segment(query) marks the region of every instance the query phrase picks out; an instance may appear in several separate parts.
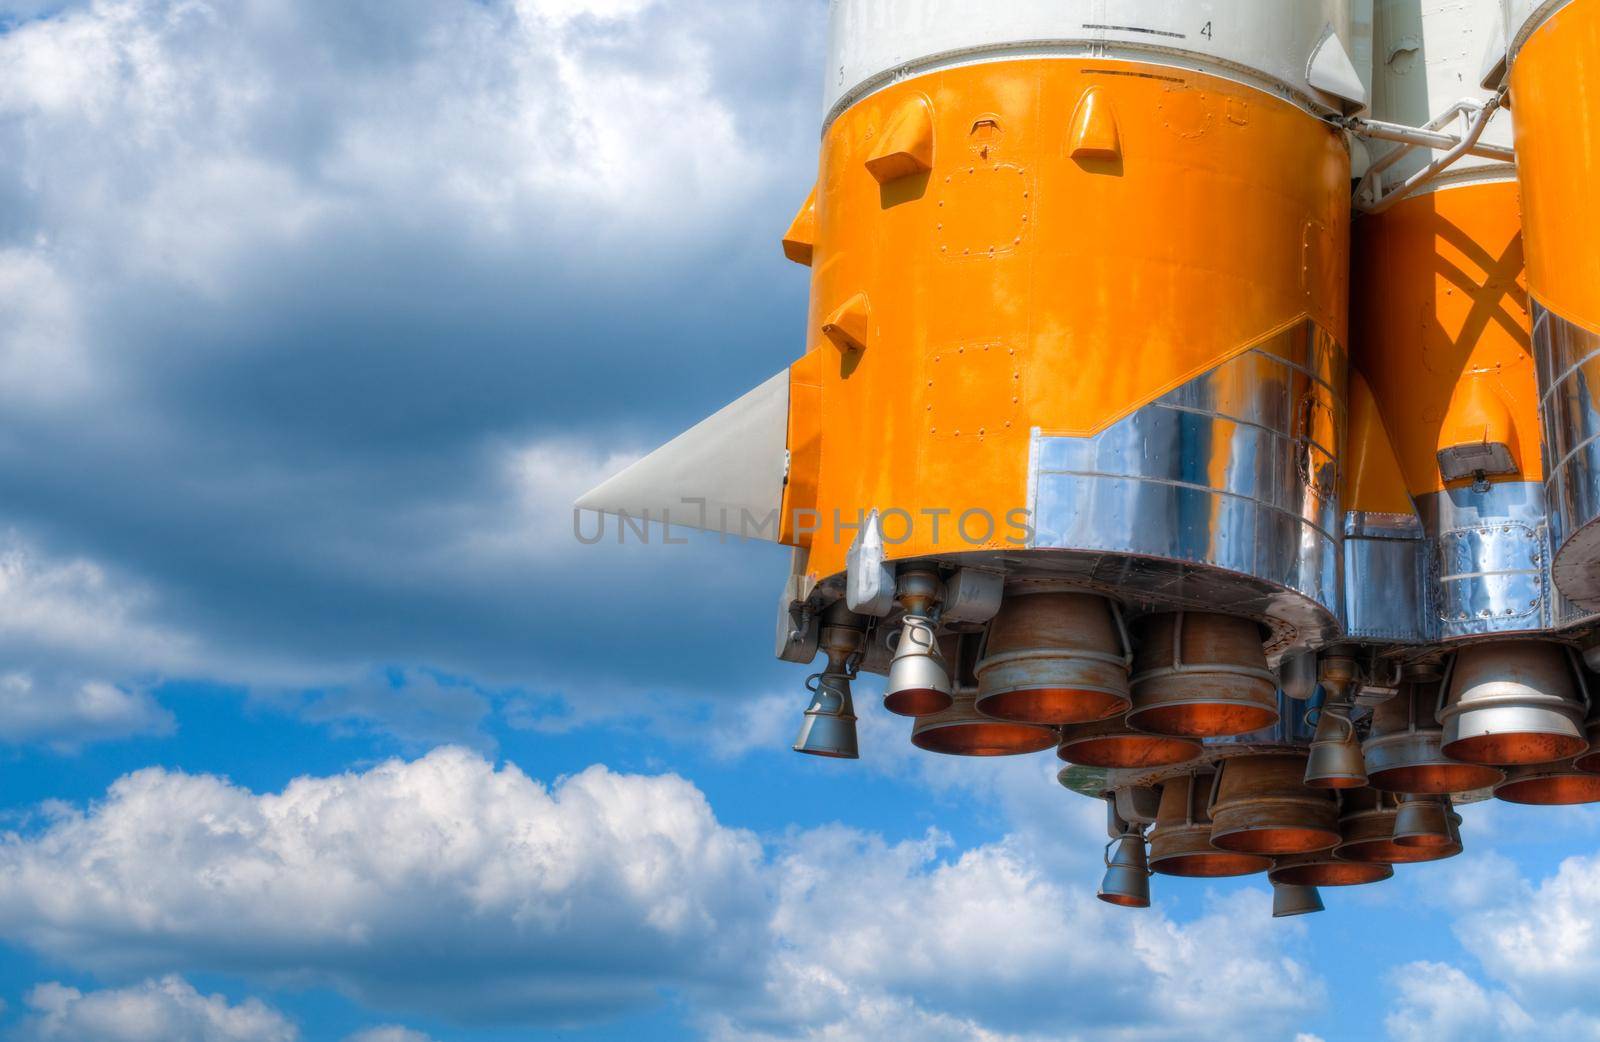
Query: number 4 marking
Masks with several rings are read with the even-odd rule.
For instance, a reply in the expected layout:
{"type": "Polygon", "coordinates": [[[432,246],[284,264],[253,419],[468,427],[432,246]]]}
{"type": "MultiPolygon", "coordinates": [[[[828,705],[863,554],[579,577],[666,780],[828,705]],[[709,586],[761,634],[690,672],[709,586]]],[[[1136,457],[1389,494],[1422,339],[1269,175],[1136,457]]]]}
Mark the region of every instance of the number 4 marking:
{"type": "Polygon", "coordinates": [[[1208,21],[1199,33],[1208,39],[1213,38],[1213,22],[1208,21]]]}

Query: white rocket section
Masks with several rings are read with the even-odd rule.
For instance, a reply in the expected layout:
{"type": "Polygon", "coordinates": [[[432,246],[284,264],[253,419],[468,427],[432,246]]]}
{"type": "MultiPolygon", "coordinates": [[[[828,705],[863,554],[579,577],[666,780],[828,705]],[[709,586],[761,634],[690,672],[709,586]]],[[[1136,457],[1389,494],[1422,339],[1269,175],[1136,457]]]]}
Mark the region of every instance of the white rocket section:
{"type": "MultiPolygon", "coordinates": [[[[1481,86],[1484,57],[1503,33],[1502,0],[1384,0],[1377,0],[1376,11],[1372,118],[1419,128],[1463,99],[1485,102],[1495,93],[1481,86]]],[[[1509,162],[1467,154],[1459,158],[1430,188],[1468,180],[1515,177],[1514,168],[1509,162]]],[[[1421,170],[1442,153],[1418,148],[1391,167],[1386,177],[1399,182],[1421,170]]],[[[1512,144],[1511,113],[1497,110],[1479,140],[1481,144],[1509,148],[1512,144]]],[[[1373,158],[1377,158],[1397,144],[1376,147],[1373,158]]]]}
{"type": "Polygon", "coordinates": [[[1364,108],[1367,98],[1355,56],[1357,39],[1365,29],[1351,13],[1371,0],[924,0],[832,0],[829,63],[825,99],[828,121],[859,98],[898,81],[936,68],[1041,54],[1062,57],[1128,58],[1218,74],[1268,90],[1318,113],[1350,114],[1364,108]]]}
{"type": "Polygon", "coordinates": [[[786,369],[582,496],[575,506],[604,513],[751,538],[777,542],[787,459],[789,374],[786,369]]]}
{"type": "Polygon", "coordinates": [[[1549,17],[1567,5],[1572,0],[1503,0],[1505,33],[1509,44],[1508,58],[1512,60],[1530,35],[1549,17]]]}

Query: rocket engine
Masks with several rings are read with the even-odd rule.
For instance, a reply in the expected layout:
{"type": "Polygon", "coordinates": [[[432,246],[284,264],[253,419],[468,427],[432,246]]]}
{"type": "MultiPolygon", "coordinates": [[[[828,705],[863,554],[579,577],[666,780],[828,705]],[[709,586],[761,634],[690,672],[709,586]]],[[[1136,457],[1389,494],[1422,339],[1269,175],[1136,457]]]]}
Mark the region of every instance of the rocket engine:
{"type": "Polygon", "coordinates": [[[833,0],[819,173],[781,245],[811,276],[805,352],[783,372],[587,494],[578,507],[778,542],[794,549],[777,616],[777,657],[804,665],[823,653],[796,751],[843,758],[857,754],[850,682],[862,672],[887,675],[884,703],[924,751],[983,756],[1059,750],[1063,786],[1109,804],[1106,901],[1148,906],[1150,875],[1270,874],[1284,915],[1322,908],[1311,886],[1368,883],[1462,850],[1455,804],[1494,797],[1520,803],[1600,800],[1600,722],[1590,721],[1590,665],[1600,662],[1600,408],[1588,383],[1600,375],[1600,128],[1600,0],[1217,0],[1196,6],[1152,0],[833,0]]]}

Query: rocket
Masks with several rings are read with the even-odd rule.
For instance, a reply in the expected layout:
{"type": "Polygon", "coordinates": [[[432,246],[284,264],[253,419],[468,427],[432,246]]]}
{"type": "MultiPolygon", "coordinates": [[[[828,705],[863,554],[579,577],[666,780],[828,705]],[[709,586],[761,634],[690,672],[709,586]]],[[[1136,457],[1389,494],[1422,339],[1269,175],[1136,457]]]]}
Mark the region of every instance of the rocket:
{"type": "Polygon", "coordinates": [[[1211,877],[1267,872],[1282,915],[1320,909],[1313,887],[1379,882],[1397,865],[1460,853],[1459,802],[1577,803],[1600,800],[1600,726],[1589,717],[1600,660],[1600,414],[1587,381],[1600,373],[1600,180],[1600,0],[1209,0],[1191,5],[1142,0],[833,0],[817,180],[782,237],[782,251],[811,277],[804,353],[774,377],[582,497],[579,508],[768,540],[793,548],[775,619],[778,658],[813,663],[796,751],[835,758],[859,756],[852,680],[883,674],[885,706],[928,753],[979,756],[1057,752],[1064,787],[1108,805],[1107,902],[1148,906],[1150,874],[1211,877]]]}

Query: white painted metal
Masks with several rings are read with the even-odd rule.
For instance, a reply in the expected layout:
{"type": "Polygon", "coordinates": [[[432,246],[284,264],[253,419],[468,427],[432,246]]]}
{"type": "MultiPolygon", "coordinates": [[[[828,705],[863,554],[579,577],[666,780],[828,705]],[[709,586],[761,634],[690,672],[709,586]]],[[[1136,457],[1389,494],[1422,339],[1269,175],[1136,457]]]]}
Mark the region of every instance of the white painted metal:
{"type": "Polygon", "coordinates": [[[1530,35],[1551,16],[1573,0],[1503,0],[1506,38],[1509,43],[1508,60],[1514,61],[1516,54],[1530,35]]]}
{"type": "Polygon", "coordinates": [[[894,567],[885,562],[884,542],[878,513],[874,510],[869,513],[847,552],[846,603],[849,609],[863,615],[886,617],[894,610],[896,596],[896,575],[894,567]]]}
{"type": "MultiPolygon", "coordinates": [[[[1481,86],[1483,56],[1502,29],[1501,0],[1376,0],[1374,72],[1371,117],[1375,120],[1419,128],[1437,121],[1459,102],[1487,103],[1495,94],[1481,86]]],[[[1493,113],[1477,140],[1481,147],[1453,161],[1446,176],[1433,178],[1423,191],[1464,180],[1508,179],[1516,176],[1508,157],[1494,153],[1512,146],[1511,114],[1503,109],[1493,113]]],[[[1399,183],[1419,173],[1454,147],[1465,134],[1460,130],[1429,148],[1416,148],[1395,161],[1384,174],[1385,182],[1399,183]]],[[[1382,165],[1388,150],[1378,149],[1373,160],[1382,165]]]]}
{"type": "Polygon", "coordinates": [[[1368,90],[1338,35],[1330,26],[1312,54],[1307,66],[1307,83],[1318,91],[1346,102],[1341,109],[1353,113],[1367,108],[1368,90]]]}
{"type": "Polygon", "coordinates": [[[659,522],[665,520],[673,527],[693,528],[776,542],[786,470],[789,374],[786,369],[581,497],[575,505],[579,508],[659,522]]]}
{"type": "Polygon", "coordinates": [[[1026,56],[1122,58],[1214,73],[1276,93],[1318,114],[1348,113],[1365,106],[1365,89],[1356,97],[1335,96],[1312,83],[1312,58],[1323,50],[1319,82],[1354,95],[1362,73],[1331,75],[1327,69],[1340,64],[1354,68],[1352,43],[1366,30],[1359,22],[1364,0],[1039,0],[831,0],[830,55],[825,97],[828,122],[858,99],[889,84],[939,68],[1026,56]]]}
{"type": "Polygon", "coordinates": [[[1004,573],[984,571],[969,566],[957,570],[946,584],[946,593],[941,609],[941,619],[945,622],[961,622],[982,623],[994,618],[1002,605],[1005,579],[1004,573]]]}
{"type": "Polygon", "coordinates": [[[1399,141],[1404,143],[1370,164],[1354,194],[1354,204],[1366,213],[1380,213],[1413,194],[1473,180],[1510,179],[1508,171],[1489,168],[1458,172],[1450,169],[1462,158],[1470,155],[1512,163],[1515,157],[1510,148],[1480,145],[1480,139],[1500,110],[1500,99],[1492,97],[1484,102],[1463,98],[1422,128],[1408,128],[1398,124],[1352,121],[1358,132],[1373,138],[1399,141]],[[1459,119],[1460,125],[1449,138],[1449,148],[1398,184],[1386,183],[1386,171],[1414,155],[1418,146],[1426,146],[1437,131],[1459,119]]]}

